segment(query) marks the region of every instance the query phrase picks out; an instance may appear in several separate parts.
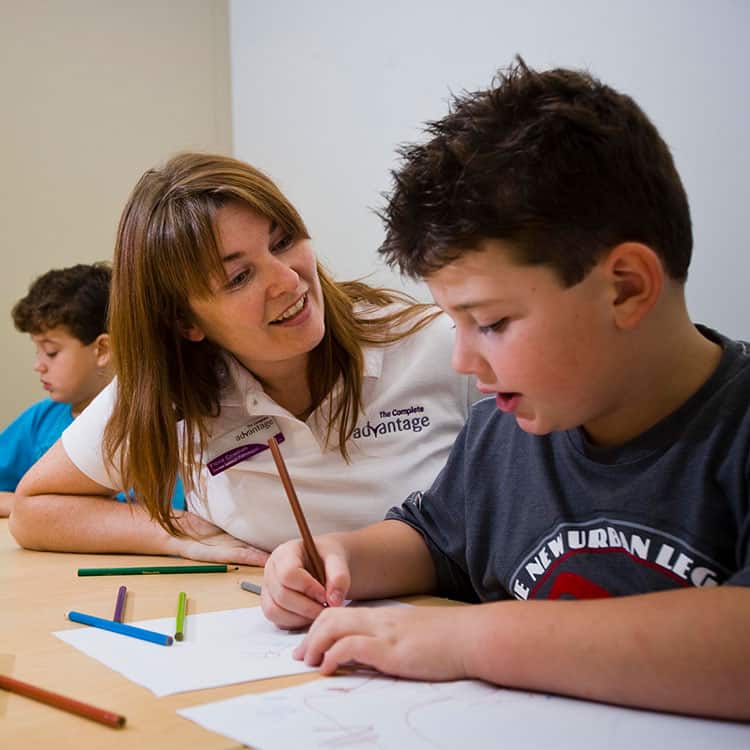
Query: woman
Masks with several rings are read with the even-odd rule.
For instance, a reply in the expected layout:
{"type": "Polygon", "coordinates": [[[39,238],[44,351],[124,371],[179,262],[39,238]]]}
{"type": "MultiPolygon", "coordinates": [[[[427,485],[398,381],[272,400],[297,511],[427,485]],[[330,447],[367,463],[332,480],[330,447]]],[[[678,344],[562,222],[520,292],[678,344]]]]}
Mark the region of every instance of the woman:
{"type": "Polygon", "coordinates": [[[264,563],[268,550],[299,534],[265,442],[276,435],[313,533],[358,527],[379,519],[408,493],[428,486],[442,465],[467,413],[471,390],[468,381],[446,366],[453,336],[445,316],[400,294],[356,282],[334,283],[317,262],[303,220],[270,179],[245,163],[222,156],[183,154],[144,175],[134,189],[120,221],[114,257],[110,320],[117,380],[101,394],[22,481],[11,529],[21,545],[77,551],[143,552],[254,564],[264,563]],[[107,516],[100,495],[129,486],[136,502],[118,517],[107,516]],[[181,514],[159,499],[168,496],[179,472],[183,477],[189,511],[181,514]],[[60,495],[77,495],[80,524],[54,510],[60,495]]]}

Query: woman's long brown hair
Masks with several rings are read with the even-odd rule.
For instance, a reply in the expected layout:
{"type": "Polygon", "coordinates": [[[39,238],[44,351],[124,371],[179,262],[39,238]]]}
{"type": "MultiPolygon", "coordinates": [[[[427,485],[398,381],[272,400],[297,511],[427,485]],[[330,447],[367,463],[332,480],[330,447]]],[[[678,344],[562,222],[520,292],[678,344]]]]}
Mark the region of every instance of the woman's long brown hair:
{"type": "MultiPolygon", "coordinates": [[[[179,473],[187,490],[197,489],[208,439],[207,419],[219,415],[221,394],[227,375],[221,348],[206,340],[192,343],[182,333],[190,323],[189,296],[211,296],[211,278],[224,278],[214,219],[217,210],[229,202],[240,202],[277,224],[297,240],[310,237],[301,217],[269,178],[243,162],[224,156],[188,153],[175,156],[160,169],[147,171],[135,186],[119,222],[114,258],[109,326],[118,381],[116,401],[104,435],[105,458],[120,471],[125,489],[170,533],[179,534],[170,500],[179,473]]],[[[329,414],[325,414],[328,442],[337,437],[338,449],[348,461],[347,441],[355,429],[360,410],[363,378],[363,345],[389,345],[426,325],[438,314],[432,307],[394,290],[374,288],[358,281],[337,283],[318,265],[325,310],[325,335],[308,359],[308,377],[315,409],[321,405],[337,383],[341,382],[341,396],[329,401],[329,414]],[[396,302],[403,303],[395,309],[378,311],[396,302]]]]}

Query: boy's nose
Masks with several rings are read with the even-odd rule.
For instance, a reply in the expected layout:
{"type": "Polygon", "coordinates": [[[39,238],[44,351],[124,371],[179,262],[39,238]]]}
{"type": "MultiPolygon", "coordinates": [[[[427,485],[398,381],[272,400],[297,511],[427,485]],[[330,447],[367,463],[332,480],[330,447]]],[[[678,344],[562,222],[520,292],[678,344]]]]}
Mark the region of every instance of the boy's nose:
{"type": "Polygon", "coordinates": [[[480,366],[480,358],[475,348],[467,341],[463,337],[457,336],[454,344],[451,363],[454,371],[464,374],[478,374],[478,369],[480,366]]]}

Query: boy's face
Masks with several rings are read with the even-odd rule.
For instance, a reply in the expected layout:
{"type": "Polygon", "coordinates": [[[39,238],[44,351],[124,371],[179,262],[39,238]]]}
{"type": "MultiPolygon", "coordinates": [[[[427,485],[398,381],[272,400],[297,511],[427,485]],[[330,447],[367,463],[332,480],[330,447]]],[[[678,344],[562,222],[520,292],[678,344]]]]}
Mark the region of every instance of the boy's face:
{"type": "Polygon", "coordinates": [[[616,402],[617,381],[625,376],[618,362],[615,340],[616,329],[611,316],[612,291],[599,264],[577,285],[565,289],[551,268],[540,266],[523,266],[513,262],[507,243],[489,239],[476,251],[468,252],[426,279],[436,303],[455,321],[456,333],[452,365],[457,371],[475,375],[480,392],[496,395],[497,408],[514,414],[519,426],[528,433],[541,434],[605,421],[623,405],[616,402]]]}
{"type": "Polygon", "coordinates": [[[108,382],[108,378],[102,377],[98,359],[97,342],[85,345],[64,326],[59,326],[31,336],[36,348],[34,371],[39,373],[41,383],[51,399],[58,402],[71,403],[74,413],[79,413],[108,382]]]}

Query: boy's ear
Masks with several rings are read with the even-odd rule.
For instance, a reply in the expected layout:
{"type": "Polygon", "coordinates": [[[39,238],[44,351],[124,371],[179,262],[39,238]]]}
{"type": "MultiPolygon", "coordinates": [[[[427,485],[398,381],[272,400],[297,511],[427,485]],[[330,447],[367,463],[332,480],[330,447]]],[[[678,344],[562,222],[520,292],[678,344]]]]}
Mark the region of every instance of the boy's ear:
{"type": "Polygon", "coordinates": [[[664,283],[664,270],[661,259],[651,248],[643,244],[634,242],[626,242],[614,247],[605,258],[605,270],[610,281],[612,292],[612,307],[617,325],[625,330],[635,328],[656,303],[661,295],[664,283]]]}
{"type": "Polygon", "coordinates": [[[98,368],[103,369],[107,368],[109,366],[111,359],[111,345],[109,333],[103,333],[98,336],[94,341],[95,349],[96,363],[98,368]]]}

